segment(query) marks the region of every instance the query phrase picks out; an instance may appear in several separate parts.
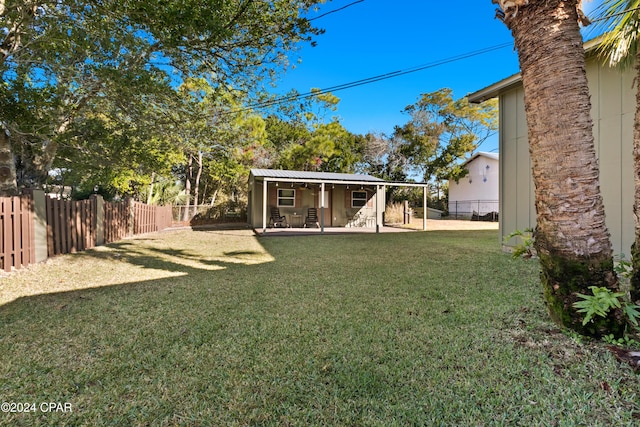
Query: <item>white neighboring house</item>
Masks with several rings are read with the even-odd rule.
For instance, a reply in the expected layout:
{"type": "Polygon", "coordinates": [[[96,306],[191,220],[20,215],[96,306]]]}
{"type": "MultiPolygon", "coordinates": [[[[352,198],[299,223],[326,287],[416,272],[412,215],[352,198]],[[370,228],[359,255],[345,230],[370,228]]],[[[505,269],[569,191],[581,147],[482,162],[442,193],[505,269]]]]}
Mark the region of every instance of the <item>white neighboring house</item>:
{"type": "Polygon", "coordinates": [[[457,181],[449,180],[449,217],[471,219],[474,213],[480,216],[495,213],[494,220],[498,221],[499,201],[499,154],[487,152],[478,152],[461,164],[470,172],[465,176],[457,181]]]}

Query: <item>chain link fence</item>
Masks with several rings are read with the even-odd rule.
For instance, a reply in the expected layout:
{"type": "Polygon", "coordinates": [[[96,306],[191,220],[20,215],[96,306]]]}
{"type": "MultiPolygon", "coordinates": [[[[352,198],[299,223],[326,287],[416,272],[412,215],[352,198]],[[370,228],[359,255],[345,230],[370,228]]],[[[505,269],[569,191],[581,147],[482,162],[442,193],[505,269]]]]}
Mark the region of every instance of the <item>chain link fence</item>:
{"type": "Polygon", "coordinates": [[[449,218],[454,219],[480,220],[487,221],[498,221],[499,213],[499,200],[471,200],[455,201],[449,201],[448,207],[449,209],[449,218]]]}

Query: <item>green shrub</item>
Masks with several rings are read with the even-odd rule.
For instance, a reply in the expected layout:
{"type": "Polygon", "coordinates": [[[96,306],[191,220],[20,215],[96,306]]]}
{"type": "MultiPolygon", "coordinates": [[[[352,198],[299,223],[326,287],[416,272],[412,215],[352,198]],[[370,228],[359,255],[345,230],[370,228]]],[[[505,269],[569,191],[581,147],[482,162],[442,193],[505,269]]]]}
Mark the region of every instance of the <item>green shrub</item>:
{"type": "Polygon", "coordinates": [[[582,323],[584,325],[592,321],[595,316],[606,317],[612,309],[618,308],[622,310],[626,318],[634,327],[638,327],[638,320],[640,317],[640,307],[623,299],[626,293],[620,292],[615,292],[605,287],[590,286],[593,295],[576,294],[583,300],[574,303],[573,306],[577,308],[577,312],[586,313],[582,323]]]}
{"type": "Polygon", "coordinates": [[[535,239],[533,229],[528,228],[523,231],[517,230],[504,237],[504,242],[507,246],[512,238],[517,238],[520,242],[514,246],[514,250],[512,253],[512,258],[518,258],[522,257],[528,259],[536,256],[534,245],[535,239]]]}

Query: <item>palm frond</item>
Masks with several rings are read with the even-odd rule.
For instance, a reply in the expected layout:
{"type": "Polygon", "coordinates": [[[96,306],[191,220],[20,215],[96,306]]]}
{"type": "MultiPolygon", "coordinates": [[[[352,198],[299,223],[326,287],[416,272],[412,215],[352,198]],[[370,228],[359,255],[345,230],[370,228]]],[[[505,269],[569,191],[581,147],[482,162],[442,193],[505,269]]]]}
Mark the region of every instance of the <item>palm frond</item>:
{"type": "Polygon", "coordinates": [[[597,48],[597,52],[599,56],[607,60],[611,66],[619,66],[626,67],[632,64],[637,52],[638,36],[640,29],[640,0],[605,0],[602,4],[595,9],[594,14],[591,19],[594,23],[594,30],[602,33],[602,40],[597,48]]]}

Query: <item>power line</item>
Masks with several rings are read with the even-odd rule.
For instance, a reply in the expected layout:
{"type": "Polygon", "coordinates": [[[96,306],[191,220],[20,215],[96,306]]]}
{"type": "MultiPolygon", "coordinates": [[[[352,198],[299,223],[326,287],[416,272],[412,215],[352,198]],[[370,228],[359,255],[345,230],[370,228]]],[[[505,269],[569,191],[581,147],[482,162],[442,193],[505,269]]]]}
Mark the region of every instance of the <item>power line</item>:
{"type": "MultiPolygon", "coordinates": [[[[243,112],[249,110],[263,108],[310,97],[331,92],[335,92],[373,83],[432,68],[483,54],[510,46],[514,45],[510,42],[470,52],[431,63],[408,68],[358,80],[351,82],[300,94],[280,97],[272,100],[251,104],[241,109],[228,112],[231,113],[243,112]]],[[[354,5],[366,1],[364,0],[358,0],[342,7],[328,12],[311,19],[310,20],[318,19],[330,14],[340,11],[354,5]]],[[[640,6],[614,14],[592,20],[591,22],[596,22],[639,10],[640,6]]]]}
{"type": "Polygon", "coordinates": [[[240,109],[228,113],[236,113],[273,106],[288,102],[294,101],[332,92],[336,92],[393,78],[458,61],[487,53],[514,45],[510,42],[469,52],[429,63],[408,68],[403,70],[399,70],[378,75],[354,81],[325,88],[304,93],[280,97],[272,100],[252,104],[240,109]]]}
{"type": "Polygon", "coordinates": [[[366,0],[358,0],[344,6],[334,10],[329,11],[318,16],[313,18],[308,19],[308,21],[311,21],[316,20],[331,14],[338,12],[354,5],[360,3],[364,2],[366,0]]]}

